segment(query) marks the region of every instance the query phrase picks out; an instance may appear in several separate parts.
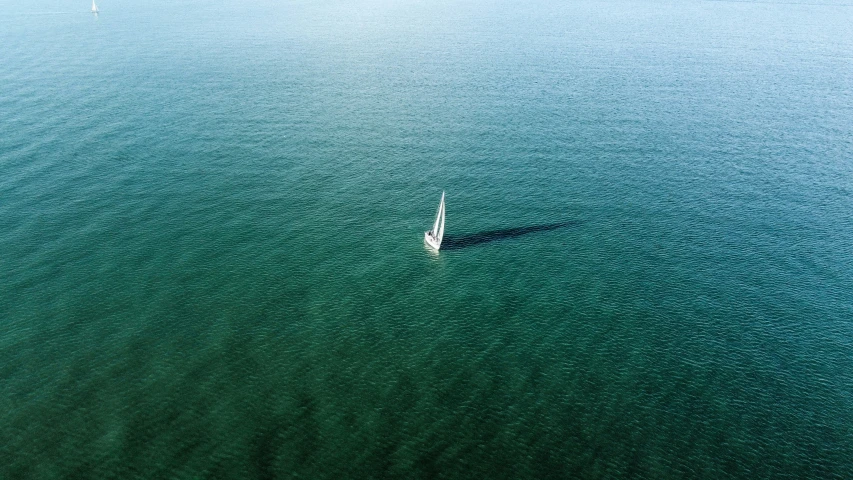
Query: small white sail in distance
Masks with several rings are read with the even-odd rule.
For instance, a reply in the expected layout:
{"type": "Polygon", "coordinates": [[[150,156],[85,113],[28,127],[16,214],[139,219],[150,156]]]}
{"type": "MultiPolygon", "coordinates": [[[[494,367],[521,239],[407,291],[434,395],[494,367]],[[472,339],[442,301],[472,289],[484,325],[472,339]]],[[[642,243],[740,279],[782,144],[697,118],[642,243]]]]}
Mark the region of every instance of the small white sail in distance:
{"type": "Polygon", "coordinates": [[[438,209],[435,221],[432,230],[425,232],[425,242],[430,246],[436,250],[439,250],[443,237],[445,226],[445,192],[442,192],[441,200],[438,209]]]}
{"type": "Polygon", "coordinates": [[[93,0],[92,3],[91,12],[94,13],[99,13],[99,10],[95,2],[95,0],[93,0]]]}

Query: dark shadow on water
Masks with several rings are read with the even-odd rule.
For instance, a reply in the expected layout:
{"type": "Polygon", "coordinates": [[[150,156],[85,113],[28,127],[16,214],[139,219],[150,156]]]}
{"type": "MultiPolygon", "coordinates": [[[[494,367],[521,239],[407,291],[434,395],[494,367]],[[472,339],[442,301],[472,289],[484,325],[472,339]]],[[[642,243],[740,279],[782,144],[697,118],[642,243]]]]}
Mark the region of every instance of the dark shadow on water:
{"type": "Polygon", "coordinates": [[[580,225],[581,221],[567,221],[565,222],[553,223],[486,231],[479,232],[468,235],[445,235],[442,241],[441,250],[455,250],[506,239],[514,238],[534,233],[554,230],[567,227],[580,225]]]}

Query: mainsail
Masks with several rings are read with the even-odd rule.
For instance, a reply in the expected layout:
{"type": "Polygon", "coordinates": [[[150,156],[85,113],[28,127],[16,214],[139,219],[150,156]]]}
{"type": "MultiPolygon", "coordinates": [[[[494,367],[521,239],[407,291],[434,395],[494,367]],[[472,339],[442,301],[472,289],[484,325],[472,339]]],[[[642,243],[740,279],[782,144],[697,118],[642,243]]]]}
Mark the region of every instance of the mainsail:
{"type": "Polygon", "coordinates": [[[445,227],[445,194],[443,191],[441,199],[437,212],[435,221],[431,230],[425,233],[425,242],[437,250],[439,249],[442,241],[445,227]]]}
{"type": "Polygon", "coordinates": [[[438,226],[437,225],[437,229],[434,229],[434,234],[436,238],[438,244],[440,245],[442,241],[445,227],[445,196],[443,191],[442,196],[439,208],[439,217],[436,221],[438,226]]]}
{"type": "Polygon", "coordinates": [[[97,6],[94,0],[93,0],[91,10],[92,13],[98,13],[99,11],[97,6]]]}

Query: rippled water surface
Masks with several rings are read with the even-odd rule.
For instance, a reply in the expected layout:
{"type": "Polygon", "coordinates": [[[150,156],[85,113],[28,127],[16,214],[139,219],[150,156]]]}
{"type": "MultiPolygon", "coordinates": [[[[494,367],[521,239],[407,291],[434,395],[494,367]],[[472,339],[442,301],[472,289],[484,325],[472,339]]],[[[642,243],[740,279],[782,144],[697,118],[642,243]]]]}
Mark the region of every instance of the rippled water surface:
{"type": "Polygon", "coordinates": [[[853,478],[853,9],[850,5],[684,1],[381,1],[139,2],[103,0],[96,18],[85,1],[40,0],[27,5],[4,3],[0,19],[0,478],[41,478],[853,478]],[[447,249],[435,255],[422,245],[442,190],[447,191],[447,249]]]}

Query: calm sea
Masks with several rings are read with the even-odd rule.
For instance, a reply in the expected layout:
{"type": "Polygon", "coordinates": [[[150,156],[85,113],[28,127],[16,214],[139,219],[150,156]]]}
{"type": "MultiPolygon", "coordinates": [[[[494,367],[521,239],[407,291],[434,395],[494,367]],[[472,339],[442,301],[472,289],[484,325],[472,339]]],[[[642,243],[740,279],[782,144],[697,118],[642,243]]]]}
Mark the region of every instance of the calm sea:
{"type": "Polygon", "coordinates": [[[821,2],[419,0],[203,2],[103,0],[95,17],[87,0],[3,1],[0,17],[0,474],[1,478],[482,478],[853,478],[853,5],[821,2]],[[435,255],[422,245],[443,190],[447,196],[446,249],[435,255]]]}

